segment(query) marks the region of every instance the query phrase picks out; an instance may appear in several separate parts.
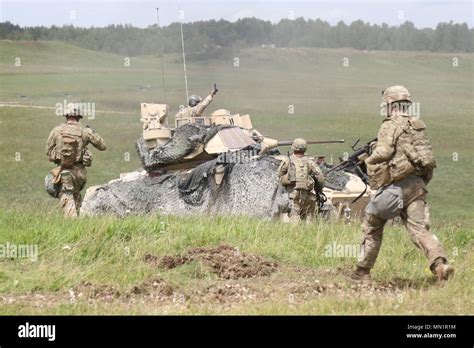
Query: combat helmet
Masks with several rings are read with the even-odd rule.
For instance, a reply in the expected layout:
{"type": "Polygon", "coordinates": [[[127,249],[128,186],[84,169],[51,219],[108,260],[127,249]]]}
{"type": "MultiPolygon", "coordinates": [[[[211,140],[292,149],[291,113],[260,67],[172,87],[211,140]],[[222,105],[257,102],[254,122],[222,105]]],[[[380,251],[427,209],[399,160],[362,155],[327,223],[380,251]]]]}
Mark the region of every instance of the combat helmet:
{"type": "Polygon", "coordinates": [[[195,95],[191,95],[188,100],[188,105],[191,107],[193,107],[200,103],[202,100],[203,99],[199,96],[195,95]]]}
{"type": "Polygon", "coordinates": [[[404,86],[398,85],[396,86],[392,86],[383,91],[382,95],[383,103],[387,105],[398,101],[408,102],[411,103],[411,97],[409,92],[404,86]]]}
{"type": "Polygon", "coordinates": [[[66,106],[64,110],[64,117],[73,116],[81,118],[83,117],[79,106],[71,103],[66,106]]]}
{"type": "Polygon", "coordinates": [[[294,140],[291,147],[293,151],[305,152],[307,149],[307,141],[301,138],[298,138],[294,140]]]}

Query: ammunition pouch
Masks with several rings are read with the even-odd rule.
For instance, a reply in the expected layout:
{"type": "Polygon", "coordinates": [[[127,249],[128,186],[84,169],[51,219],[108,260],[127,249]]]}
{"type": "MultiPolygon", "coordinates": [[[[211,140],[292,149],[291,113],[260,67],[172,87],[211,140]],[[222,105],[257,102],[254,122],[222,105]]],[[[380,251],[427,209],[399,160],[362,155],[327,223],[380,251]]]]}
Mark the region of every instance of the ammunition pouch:
{"type": "Polygon", "coordinates": [[[93,156],[91,152],[87,149],[85,149],[85,150],[82,157],[82,164],[86,167],[90,167],[92,163],[93,159],[93,156]]]}
{"type": "Polygon", "coordinates": [[[61,158],[59,154],[58,155],[57,147],[54,147],[48,154],[48,159],[49,161],[59,165],[60,161],[61,163],[61,158]]]}
{"type": "Polygon", "coordinates": [[[300,190],[304,190],[308,191],[312,190],[314,186],[314,182],[312,178],[308,176],[307,175],[306,179],[302,178],[297,179],[295,183],[295,189],[300,190]]]}
{"type": "Polygon", "coordinates": [[[368,164],[366,165],[369,184],[370,188],[376,190],[382,187],[389,185],[392,181],[392,179],[388,164],[386,163],[374,164],[376,165],[368,164]]]}
{"type": "Polygon", "coordinates": [[[61,172],[61,182],[62,190],[65,192],[74,192],[74,180],[73,176],[71,172],[67,170],[65,170],[61,172]]]}
{"type": "Polygon", "coordinates": [[[400,156],[395,156],[389,165],[390,171],[390,175],[393,182],[398,182],[403,180],[408,177],[416,174],[417,170],[406,155],[404,154],[400,156]]]}

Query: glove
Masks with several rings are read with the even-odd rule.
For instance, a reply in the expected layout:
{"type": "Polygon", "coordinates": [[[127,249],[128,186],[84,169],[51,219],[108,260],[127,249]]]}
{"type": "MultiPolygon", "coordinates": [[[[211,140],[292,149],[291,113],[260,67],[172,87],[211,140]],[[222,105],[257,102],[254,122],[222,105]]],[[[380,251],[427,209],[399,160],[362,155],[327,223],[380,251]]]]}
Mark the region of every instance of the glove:
{"type": "Polygon", "coordinates": [[[216,85],[215,83],[212,92],[211,90],[211,94],[213,97],[216,93],[217,95],[218,90],[216,86],[216,85]]]}

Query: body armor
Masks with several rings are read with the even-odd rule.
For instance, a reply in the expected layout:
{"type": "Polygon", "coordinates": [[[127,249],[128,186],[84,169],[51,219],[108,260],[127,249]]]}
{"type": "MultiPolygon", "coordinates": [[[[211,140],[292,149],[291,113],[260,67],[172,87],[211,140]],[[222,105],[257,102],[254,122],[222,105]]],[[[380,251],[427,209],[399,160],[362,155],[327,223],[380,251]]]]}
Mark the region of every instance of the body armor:
{"type": "Polygon", "coordinates": [[[310,169],[309,158],[305,156],[301,157],[294,156],[290,156],[290,161],[288,169],[288,180],[292,186],[293,184],[295,189],[304,190],[312,190],[314,187],[314,181],[310,175],[310,169]]]}

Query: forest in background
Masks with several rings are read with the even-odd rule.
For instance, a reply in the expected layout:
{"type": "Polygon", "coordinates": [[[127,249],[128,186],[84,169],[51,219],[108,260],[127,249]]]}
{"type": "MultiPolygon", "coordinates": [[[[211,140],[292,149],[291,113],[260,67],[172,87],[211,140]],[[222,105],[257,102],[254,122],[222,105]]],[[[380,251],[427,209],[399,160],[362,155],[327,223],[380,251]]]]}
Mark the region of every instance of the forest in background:
{"type": "MultiPolygon", "coordinates": [[[[355,21],[348,25],[341,21],[335,25],[319,19],[314,20],[299,18],[293,20],[283,19],[276,23],[255,18],[245,18],[232,22],[221,20],[201,21],[183,24],[186,52],[201,58],[206,59],[227,49],[238,49],[266,45],[278,47],[306,47],[337,48],[346,47],[363,50],[431,51],[436,52],[474,52],[474,30],[465,23],[439,23],[435,29],[429,28],[418,29],[411,21],[397,26],[372,24],[359,20],[355,21]]],[[[162,27],[155,25],[144,28],[140,28],[129,25],[110,25],[106,27],[95,27],[85,28],[72,26],[30,27],[23,27],[3,21],[0,25],[0,39],[7,40],[59,41],[76,45],[84,48],[132,56],[176,53],[181,51],[180,23],[175,23],[162,27]]]]}

